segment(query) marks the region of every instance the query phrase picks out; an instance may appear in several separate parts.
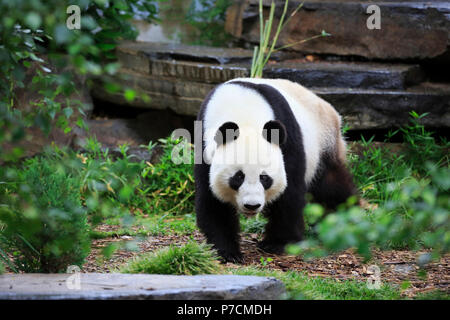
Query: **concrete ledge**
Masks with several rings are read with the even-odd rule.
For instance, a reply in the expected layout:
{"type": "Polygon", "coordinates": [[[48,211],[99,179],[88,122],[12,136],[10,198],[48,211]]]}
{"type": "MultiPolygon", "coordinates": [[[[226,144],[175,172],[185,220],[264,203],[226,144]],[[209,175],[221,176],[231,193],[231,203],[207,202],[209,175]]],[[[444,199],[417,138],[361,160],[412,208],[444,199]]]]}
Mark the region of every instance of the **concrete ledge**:
{"type": "Polygon", "coordinates": [[[138,299],[143,300],[157,300],[161,299],[176,300],[192,299],[225,300],[239,300],[244,299],[253,300],[280,299],[285,291],[284,285],[278,280],[274,278],[251,276],[225,275],[210,275],[188,276],[129,274],[106,274],[90,273],[88,274],[17,274],[0,276],[0,299],[23,300],[71,300],[75,299],[88,300],[138,299]],[[76,286],[78,278],[80,286],[76,286]]]}

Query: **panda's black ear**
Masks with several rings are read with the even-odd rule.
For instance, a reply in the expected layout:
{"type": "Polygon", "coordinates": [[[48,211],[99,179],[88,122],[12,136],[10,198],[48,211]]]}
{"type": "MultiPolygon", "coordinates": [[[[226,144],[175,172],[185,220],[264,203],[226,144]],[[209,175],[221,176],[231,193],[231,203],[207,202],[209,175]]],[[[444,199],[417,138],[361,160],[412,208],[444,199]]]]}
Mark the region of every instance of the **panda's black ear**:
{"type": "Polygon", "coordinates": [[[218,146],[236,140],[239,136],[239,128],[237,124],[233,122],[226,122],[218,129],[215,135],[214,139],[216,142],[218,146]]]}
{"type": "Polygon", "coordinates": [[[287,138],[287,134],[285,126],[280,121],[276,120],[271,120],[266,123],[263,128],[263,136],[268,142],[273,143],[279,145],[281,145],[285,143],[287,138]]]}

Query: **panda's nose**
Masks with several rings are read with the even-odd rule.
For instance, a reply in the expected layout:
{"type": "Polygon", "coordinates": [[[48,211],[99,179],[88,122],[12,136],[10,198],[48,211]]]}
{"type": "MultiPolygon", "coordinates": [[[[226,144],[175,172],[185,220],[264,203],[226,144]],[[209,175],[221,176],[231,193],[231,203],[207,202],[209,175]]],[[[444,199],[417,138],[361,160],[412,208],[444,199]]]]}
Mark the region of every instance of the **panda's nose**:
{"type": "Polygon", "coordinates": [[[245,208],[250,210],[254,210],[258,209],[261,205],[262,204],[253,204],[255,205],[249,204],[244,204],[244,206],[245,208]]]}

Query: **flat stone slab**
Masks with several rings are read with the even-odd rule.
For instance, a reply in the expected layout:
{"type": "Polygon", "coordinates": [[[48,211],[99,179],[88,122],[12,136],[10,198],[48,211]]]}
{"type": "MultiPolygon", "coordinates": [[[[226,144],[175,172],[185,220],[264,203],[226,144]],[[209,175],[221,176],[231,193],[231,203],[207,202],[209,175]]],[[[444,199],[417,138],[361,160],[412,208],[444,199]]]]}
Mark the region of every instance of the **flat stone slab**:
{"type": "MultiPolygon", "coordinates": [[[[242,49],[201,47],[176,44],[140,43],[127,42],[121,45],[116,52],[124,70],[130,70],[137,73],[162,78],[173,78],[206,83],[221,83],[234,78],[250,76],[250,61],[228,63],[248,54],[242,55],[242,49]],[[227,64],[218,64],[219,60],[223,62],[226,56],[227,64]],[[157,52],[157,56],[150,54],[157,52]],[[210,60],[214,62],[204,62],[210,60]],[[198,61],[201,57],[202,61],[198,61]]],[[[301,62],[285,61],[265,66],[264,77],[269,78],[280,78],[292,80],[309,87],[332,87],[374,89],[403,89],[409,86],[417,84],[423,81],[424,77],[418,65],[410,64],[398,64],[358,62],[301,62]]]]}
{"type": "Polygon", "coordinates": [[[264,71],[264,77],[269,78],[280,78],[289,80],[300,83],[307,87],[332,87],[349,88],[372,89],[404,89],[412,85],[418,84],[425,79],[418,65],[377,63],[357,62],[316,62],[312,63],[308,62],[282,62],[276,64],[267,66],[264,71]]]}
{"type": "Polygon", "coordinates": [[[253,55],[253,51],[239,48],[223,48],[189,45],[179,44],[148,42],[123,42],[118,49],[119,52],[131,54],[143,54],[148,57],[155,59],[175,59],[192,61],[213,62],[221,64],[247,61],[251,61],[253,55]]]}
{"type": "Polygon", "coordinates": [[[71,300],[75,299],[90,300],[136,299],[145,300],[158,300],[162,299],[175,300],[189,299],[232,300],[239,300],[244,299],[253,300],[280,299],[285,292],[283,283],[274,278],[251,276],[225,275],[209,275],[187,276],[131,274],[117,274],[84,273],[80,274],[17,274],[0,276],[0,299],[29,300],[71,300]]]}

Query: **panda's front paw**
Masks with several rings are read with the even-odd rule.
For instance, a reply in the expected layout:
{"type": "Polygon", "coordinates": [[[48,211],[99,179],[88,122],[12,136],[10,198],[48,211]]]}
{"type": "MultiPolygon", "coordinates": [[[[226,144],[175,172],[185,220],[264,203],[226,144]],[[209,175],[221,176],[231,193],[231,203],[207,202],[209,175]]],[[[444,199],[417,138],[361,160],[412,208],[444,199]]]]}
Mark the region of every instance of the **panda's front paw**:
{"type": "Polygon", "coordinates": [[[229,262],[238,264],[242,264],[244,261],[244,259],[242,253],[238,252],[231,252],[223,251],[219,250],[218,252],[219,254],[222,259],[221,259],[224,263],[229,262]]]}
{"type": "Polygon", "coordinates": [[[276,254],[280,255],[285,253],[285,244],[284,244],[269,242],[263,240],[258,243],[258,247],[262,250],[268,253],[276,254]]]}

